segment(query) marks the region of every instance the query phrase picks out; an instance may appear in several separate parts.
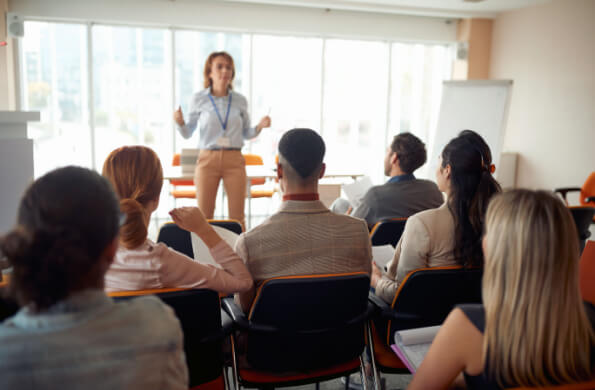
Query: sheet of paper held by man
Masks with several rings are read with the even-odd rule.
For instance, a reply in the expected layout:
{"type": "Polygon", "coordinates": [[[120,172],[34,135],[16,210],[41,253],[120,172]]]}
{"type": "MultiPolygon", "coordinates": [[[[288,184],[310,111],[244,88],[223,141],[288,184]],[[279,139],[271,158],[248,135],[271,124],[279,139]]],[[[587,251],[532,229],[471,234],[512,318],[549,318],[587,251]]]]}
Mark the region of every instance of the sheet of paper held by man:
{"type": "Polygon", "coordinates": [[[342,185],[342,189],[351,205],[354,209],[360,205],[361,201],[368,190],[372,187],[372,183],[370,177],[365,176],[360,179],[355,181],[352,183],[347,183],[342,185]]]}

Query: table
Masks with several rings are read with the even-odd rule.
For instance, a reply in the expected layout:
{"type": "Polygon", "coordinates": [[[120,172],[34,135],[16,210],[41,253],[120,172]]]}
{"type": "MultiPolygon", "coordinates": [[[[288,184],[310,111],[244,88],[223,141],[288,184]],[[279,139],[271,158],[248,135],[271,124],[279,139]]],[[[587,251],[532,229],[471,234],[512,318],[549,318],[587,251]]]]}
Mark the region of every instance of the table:
{"type": "MultiPolygon", "coordinates": [[[[248,211],[246,221],[247,225],[247,229],[251,227],[251,190],[250,192],[251,184],[253,179],[258,179],[273,180],[277,178],[276,169],[261,165],[251,165],[246,166],[247,182],[248,211]]],[[[194,171],[190,172],[183,172],[182,167],[178,166],[174,167],[169,167],[164,170],[164,180],[194,180],[194,171]]],[[[365,175],[363,173],[335,172],[329,171],[331,172],[326,172],[322,179],[341,179],[350,178],[354,180],[365,175]]],[[[223,196],[222,203],[224,200],[224,189],[221,196],[223,196]]]]}

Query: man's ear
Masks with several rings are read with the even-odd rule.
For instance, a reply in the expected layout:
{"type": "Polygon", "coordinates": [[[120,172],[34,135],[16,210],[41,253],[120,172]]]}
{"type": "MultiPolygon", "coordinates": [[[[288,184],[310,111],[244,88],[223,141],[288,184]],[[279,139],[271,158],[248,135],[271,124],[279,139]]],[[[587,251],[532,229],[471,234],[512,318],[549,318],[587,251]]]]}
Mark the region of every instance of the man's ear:
{"type": "Polygon", "coordinates": [[[281,164],[277,163],[277,172],[276,170],[277,175],[277,179],[279,179],[280,180],[283,176],[283,169],[281,164]]]}
{"type": "Polygon", "coordinates": [[[323,177],[325,173],[326,166],[325,163],[322,163],[321,169],[319,175],[319,179],[323,178],[323,177]]]}
{"type": "Polygon", "coordinates": [[[397,162],[399,158],[397,153],[396,152],[392,152],[394,153],[391,156],[390,161],[391,165],[395,165],[397,162]]]}

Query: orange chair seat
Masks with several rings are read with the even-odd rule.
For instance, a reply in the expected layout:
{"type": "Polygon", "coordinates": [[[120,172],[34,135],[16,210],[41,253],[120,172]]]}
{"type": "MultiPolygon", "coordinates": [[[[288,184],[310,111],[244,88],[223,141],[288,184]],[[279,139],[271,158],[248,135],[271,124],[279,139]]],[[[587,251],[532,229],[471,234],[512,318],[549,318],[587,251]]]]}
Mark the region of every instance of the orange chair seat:
{"type": "Polygon", "coordinates": [[[192,199],[196,198],[196,191],[194,190],[177,190],[177,189],[171,191],[171,195],[175,198],[185,198],[192,199]]]}
{"type": "Polygon", "coordinates": [[[10,278],[10,275],[7,274],[2,276],[2,280],[0,282],[0,288],[4,288],[4,287],[8,286],[10,278]]]}
{"type": "Polygon", "coordinates": [[[386,345],[381,339],[378,334],[374,326],[372,324],[372,334],[374,345],[374,349],[376,362],[380,368],[384,371],[391,370],[396,370],[400,371],[409,372],[407,368],[397,355],[393,352],[391,348],[386,345]]]}
{"type": "Polygon", "coordinates": [[[194,182],[193,180],[177,179],[170,179],[170,184],[174,186],[194,186],[194,182]]]}
{"type": "Polygon", "coordinates": [[[257,198],[272,197],[275,192],[274,190],[251,190],[250,195],[251,198],[257,198]]]}
{"type": "Polygon", "coordinates": [[[189,390],[224,390],[225,388],[225,382],[223,376],[219,376],[219,377],[212,381],[195,386],[190,388],[189,390]]]}
{"type": "Polygon", "coordinates": [[[254,178],[250,180],[250,184],[253,185],[261,185],[265,184],[266,180],[267,179],[261,178],[254,178]]]}
{"type": "Polygon", "coordinates": [[[295,382],[315,377],[328,377],[339,376],[343,373],[358,370],[360,365],[359,359],[355,359],[349,362],[324,369],[310,372],[306,374],[278,375],[273,373],[250,369],[240,369],[239,372],[243,381],[251,383],[280,383],[295,382]]]}

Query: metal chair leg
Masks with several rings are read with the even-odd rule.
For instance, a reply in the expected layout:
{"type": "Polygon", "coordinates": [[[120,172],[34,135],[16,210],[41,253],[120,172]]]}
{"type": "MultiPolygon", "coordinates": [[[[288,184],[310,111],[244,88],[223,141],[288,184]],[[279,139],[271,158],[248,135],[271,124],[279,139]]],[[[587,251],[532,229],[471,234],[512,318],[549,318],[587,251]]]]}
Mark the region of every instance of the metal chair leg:
{"type": "Polygon", "coordinates": [[[365,368],[365,363],[363,358],[361,354],[360,357],[360,373],[362,388],[364,390],[368,390],[367,375],[366,377],[365,368]]]}
{"type": "Polygon", "coordinates": [[[374,378],[374,386],[375,390],[380,390],[381,388],[379,371],[375,360],[375,353],[373,340],[372,327],[369,320],[365,325],[367,330],[368,338],[368,345],[370,352],[370,357],[372,365],[373,372],[374,378]]]}
{"type": "Polygon", "coordinates": [[[235,338],[232,332],[232,335],[230,335],[231,340],[232,358],[232,370],[234,385],[234,390],[241,390],[238,373],[238,363],[236,353],[235,342],[235,338]]]}

